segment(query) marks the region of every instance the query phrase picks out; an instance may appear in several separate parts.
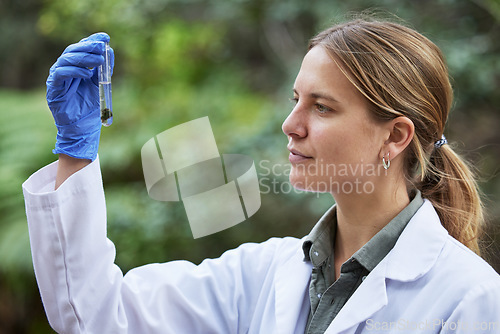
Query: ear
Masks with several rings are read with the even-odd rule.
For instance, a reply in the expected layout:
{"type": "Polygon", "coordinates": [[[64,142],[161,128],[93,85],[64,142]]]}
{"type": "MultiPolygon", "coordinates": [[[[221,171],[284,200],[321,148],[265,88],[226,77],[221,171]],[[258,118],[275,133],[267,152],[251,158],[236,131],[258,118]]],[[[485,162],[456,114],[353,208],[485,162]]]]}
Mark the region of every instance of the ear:
{"type": "Polygon", "coordinates": [[[380,155],[380,160],[385,155],[390,154],[391,160],[397,157],[410,143],[413,138],[415,130],[413,122],[409,118],[404,116],[400,116],[392,120],[387,123],[388,137],[385,142],[381,150],[380,155]]]}

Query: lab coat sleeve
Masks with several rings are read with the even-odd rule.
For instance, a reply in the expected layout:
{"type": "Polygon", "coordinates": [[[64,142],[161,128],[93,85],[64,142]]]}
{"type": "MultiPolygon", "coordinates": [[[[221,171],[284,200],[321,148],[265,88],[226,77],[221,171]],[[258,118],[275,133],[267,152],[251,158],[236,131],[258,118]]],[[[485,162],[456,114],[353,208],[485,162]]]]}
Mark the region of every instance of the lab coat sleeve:
{"type": "Polygon", "coordinates": [[[57,163],[47,166],[30,177],[23,185],[34,267],[37,280],[45,309],[51,326],[60,333],[241,333],[247,331],[256,305],[282,239],[272,239],[261,244],[246,244],[224,254],[218,259],[206,260],[197,266],[187,261],[177,261],[161,264],[153,264],[130,270],[124,278],[121,271],[114,263],[115,247],[106,236],[106,218],[105,201],[98,159],[67,179],[57,190],[53,191],[57,163]]]}
{"type": "Polygon", "coordinates": [[[497,279],[480,283],[463,296],[463,298],[448,319],[433,319],[434,323],[439,325],[442,329],[442,333],[500,333],[500,281],[497,279]]]}

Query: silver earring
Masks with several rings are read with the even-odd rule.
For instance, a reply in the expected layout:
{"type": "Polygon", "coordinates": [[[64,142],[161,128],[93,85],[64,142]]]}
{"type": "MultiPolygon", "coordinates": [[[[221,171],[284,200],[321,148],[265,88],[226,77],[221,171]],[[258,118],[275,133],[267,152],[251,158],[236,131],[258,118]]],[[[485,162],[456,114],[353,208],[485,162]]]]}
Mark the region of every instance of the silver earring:
{"type": "Polygon", "coordinates": [[[387,152],[387,161],[385,158],[385,154],[382,159],[384,169],[386,170],[389,169],[391,163],[390,160],[390,152],[387,152]]]}

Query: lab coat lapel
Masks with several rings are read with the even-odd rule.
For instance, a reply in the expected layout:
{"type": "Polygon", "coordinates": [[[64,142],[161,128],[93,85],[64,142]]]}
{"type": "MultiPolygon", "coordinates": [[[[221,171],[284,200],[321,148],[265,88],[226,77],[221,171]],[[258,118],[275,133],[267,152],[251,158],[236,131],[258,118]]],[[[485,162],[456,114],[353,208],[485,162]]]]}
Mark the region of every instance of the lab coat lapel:
{"type": "Polygon", "coordinates": [[[328,328],[325,334],[330,334],[339,333],[363,322],[387,304],[388,300],[387,298],[385,278],[386,266],[382,261],[366,278],[363,282],[349,299],[331,324],[328,328]]]}
{"type": "Polygon", "coordinates": [[[281,333],[285,334],[303,332],[307,321],[308,312],[304,312],[309,309],[309,295],[308,290],[312,267],[310,263],[304,261],[304,256],[303,251],[299,248],[296,253],[281,266],[276,273],[275,286],[275,299],[276,333],[281,333]]]}
{"type": "Polygon", "coordinates": [[[423,205],[412,218],[398,240],[395,246],[383,260],[376,266],[346,303],[325,333],[329,334],[344,333],[353,333],[359,325],[368,319],[388,303],[387,290],[392,280],[407,282],[414,281],[428,272],[435,263],[445,243],[448,233],[441,224],[438,215],[430,202],[426,199],[423,205]]]}

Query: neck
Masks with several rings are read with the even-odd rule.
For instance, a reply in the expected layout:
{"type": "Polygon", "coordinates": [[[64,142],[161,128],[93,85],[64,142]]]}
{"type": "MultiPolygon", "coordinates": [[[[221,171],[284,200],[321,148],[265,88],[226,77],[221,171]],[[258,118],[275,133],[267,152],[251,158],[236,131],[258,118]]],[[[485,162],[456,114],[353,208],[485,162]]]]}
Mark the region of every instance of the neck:
{"type": "Polygon", "coordinates": [[[333,194],[337,205],[337,227],[334,254],[337,263],[337,259],[343,263],[365,244],[409,204],[410,200],[404,182],[395,186],[396,183],[390,182],[386,182],[375,186],[376,191],[369,194],[333,194]]]}

